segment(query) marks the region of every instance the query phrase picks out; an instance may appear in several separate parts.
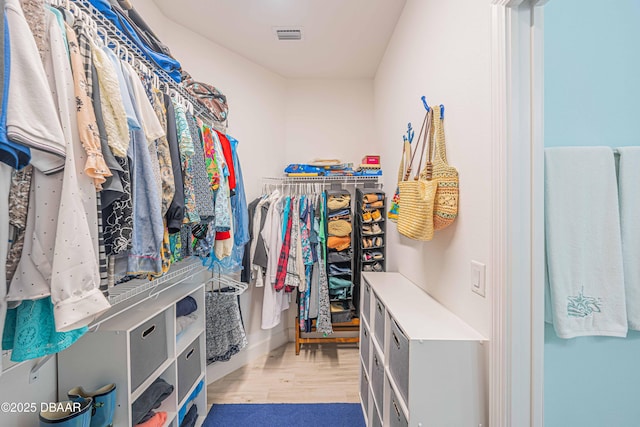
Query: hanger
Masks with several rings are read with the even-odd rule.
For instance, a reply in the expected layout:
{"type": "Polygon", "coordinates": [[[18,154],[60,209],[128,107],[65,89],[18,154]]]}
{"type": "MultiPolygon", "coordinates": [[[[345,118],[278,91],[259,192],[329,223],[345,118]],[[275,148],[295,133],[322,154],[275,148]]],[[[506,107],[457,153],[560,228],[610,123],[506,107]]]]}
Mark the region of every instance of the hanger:
{"type": "Polygon", "coordinates": [[[208,293],[209,292],[223,293],[229,295],[240,295],[245,292],[248,288],[248,284],[230,278],[225,276],[222,276],[220,272],[218,272],[218,277],[214,276],[206,282],[206,285],[210,285],[207,289],[208,293]]]}

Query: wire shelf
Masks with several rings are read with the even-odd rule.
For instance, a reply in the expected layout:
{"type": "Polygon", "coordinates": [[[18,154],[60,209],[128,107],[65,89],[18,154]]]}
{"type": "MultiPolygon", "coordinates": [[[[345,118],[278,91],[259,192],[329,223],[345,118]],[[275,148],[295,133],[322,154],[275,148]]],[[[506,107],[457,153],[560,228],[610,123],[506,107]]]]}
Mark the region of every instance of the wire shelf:
{"type": "Polygon", "coordinates": [[[193,276],[207,270],[198,258],[189,258],[173,266],[168,273],[154,280],[136,279],[109,288],[109,302],[113,305],[119,304],[140,294],[147,293],[152,293],[154,289],[161,285],[186,275],[193,276]]]}
{"type": "Polygon", "coordinates": [[[161,81],[168,85],[191,103],[197,116],[203,117],[212,125],[216,122],[209,111],[201,105],[199,101],[181,85],[171,78],[168,73],[147,58],[142,50],[125,34],[121,31],[87,0],[71,0],[72,3],[78,6],[84,12],[96,23],[98,27],[105,31],[109,37],[115,39],[130,51],[135,60],[141,62],[151,71],[159,77],[161,81]]]}
{"type": "Polygon", "coordinates": [[[298,177],[290,177],[286,176],[280,177],[266,177],[262,178],[264,182],[287,183],[302,183],[309,182],[313,183],[322,182],[377,182],[381,176],[336,176],[332,175],[330,176],[320,176],[298,177]]]}

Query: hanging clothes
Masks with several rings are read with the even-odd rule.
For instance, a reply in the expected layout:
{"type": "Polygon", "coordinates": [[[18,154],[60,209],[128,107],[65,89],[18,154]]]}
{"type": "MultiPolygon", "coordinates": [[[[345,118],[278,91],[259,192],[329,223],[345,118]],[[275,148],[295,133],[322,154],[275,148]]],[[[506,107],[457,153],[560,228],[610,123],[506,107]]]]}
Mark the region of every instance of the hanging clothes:
{"type": "Polygon", "coordinates": [[[171,99],[173,104],[175,115],[176,127],[178,138],[178,145],[182,167],[185,204],[184,223],[196,223],[200,222],[200,217],[198,213],[196,201],[196,193],[193,180],[193,173],[192,158],[195,154],[194,142],[192,138],[184,108],[173,96],[171,99]]]}
{"type": "Polygon", "coordinates": [[[231,294],[226,294],[222,291],[220,292],[207,292],[205,297],[207,321],[206,322],[206,343],[207,363],[210,364],[219,361],[227,361],[234,355],[247,346],[247,340],[240,311],[238,296],[231,294]]]}
{"type": "Polygon", "coordinates": [[[175,112],[171,98],[165,94],[164,97],[164,104],[166,112],[167,128],[167,139],[169,144],[170,156],[174,179],[175,190],[173,198],[166,214],[166,224],[170,234],[179,232],[183,223],[185,212],[185,205],[184,186],[182,168],[182,162],[180,156],[175,112]]]}
{"type": "Polygon", "coordinates": [[[277,190],[270,196],[270,206],[265,221],[265,227],[261,233],[263,237],[268,258],[268,264],[265,274],[266,278],[265,282],[264,291],[262,313],[262,329],[270,329],[280,324],[282,311],[289,309],[289,299],[285,292],[276,292],[275,287],[279,255],[282,249],[283,242],[282,235],[282,215],[284,207],[284,199],[277,190]]]}
{"type": "Polygon", "coordinates": [[[186,117],[194,149],[194,154],[190,160],[190,168],[193,174],[193,184],[195,193],[196,207],[201,222],[208,222],[213,218],[215,213],[213,200],[213,194],[207,173],[206,168],[203,143],[201,136],[201,132],[198,127],[195,117],[188,113],[186,117]]]}
{"type": "Polygon", "coordinates": [[[74,83],[61,28],[53,12],[48,11],[47,18],[50,47],[44,61],[50,79],[49,83],[55,90],[59,119],[67,124],[63,127],[66,134],[66,165],[63,173],[47,177],[34,168],[33,184],[30,191],[30,207],[27,217],[27,233],[35,224],[35,213],[40,212],[52,221],[36,221],[39,225],[51,228],[42,231],[42,236],[51,235],[56,239],[48,240],[49,256],[55,250],[57,256],[50,258],[49,270],[29,269],[29,262],[36,254],[31,245],[32,239],[27,239],[23,256],[20,260],[18,273],[13,278],[10,289],[14,296],[8,298],[12,301],[22,301],[18,308],[8,311],[2,348],[13,348],[12,359],[18,361],[60,351],[77,340],[86,330],[86,325],[108,308],[109,304],[99,290],[99,272],[97,258],[97,217],[95,191],[92,179],[84,174],[84,151],[81,144],[75,109],[74,83]],[[37,293],[35,301],[24,300],[30,292],[37,293]],[[35,287],[32,279],[40,279],[35,287]],[[25,286],[31,281],[28,293],[25,286]]]}
{"type": "MultiPolygon", "coordinates": [[[[163,270],[160,254],[163,239],[164,227],[160,211],[161,207],[161,198],[151,172],[151,162],[147,144],[147,136],[144,130],[144,117],[137,107],[137,103],[149,103],[147,98],[135,97],[136,90],[143,90],[140,80],[124,65],[123,72],[134,111],[135,116],[140,126],[131,132],[131,141],[129,149],[135,165],[132,176],[133,194],[133,224],[132,247],[128,255],[128,274],[159,273],[163,270]]],[[[156,120],[158,132],[162,131],[154,113],[150,113],[145,117],[152,117],[156,120]]],[[[149,104],[149,109],[153,112],[152,108],[149,104]]]]}

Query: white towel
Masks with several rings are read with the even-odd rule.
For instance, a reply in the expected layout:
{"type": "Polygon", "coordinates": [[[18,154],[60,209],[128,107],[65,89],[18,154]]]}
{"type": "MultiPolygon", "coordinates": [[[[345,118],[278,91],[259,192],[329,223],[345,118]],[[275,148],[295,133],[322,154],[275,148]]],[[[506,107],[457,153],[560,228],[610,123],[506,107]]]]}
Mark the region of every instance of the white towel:
{"type": "Polygon", "coordinates": [[[618,176],[618,181],[623,257],[627,315],[629,328],[635,330],[640,330],[640,193],[637,188],[640,181],[640,147],[622,147],[618,149],[620,156],[618,176]]]}
{"type": "Polygon", "coordinates": [[[563,147],[545,149],[545,207],[546,253],[554,325],[557,335],[561,338],[595,335],[625,337],[627,333],[627,322],[617,186],[614,154],[610,147],[563,147]]]}

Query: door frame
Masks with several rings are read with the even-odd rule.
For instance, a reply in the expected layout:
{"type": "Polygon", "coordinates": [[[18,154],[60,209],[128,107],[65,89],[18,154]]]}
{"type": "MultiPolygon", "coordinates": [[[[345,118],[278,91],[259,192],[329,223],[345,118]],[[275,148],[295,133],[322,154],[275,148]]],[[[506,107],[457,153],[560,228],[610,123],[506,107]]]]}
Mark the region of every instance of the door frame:
{"type": "Polygon", "coordinates": [[[543,30],[543,7],[550,0],[491,0],[492,150],[492,199],[493,203],[492,246],[494,297],[492,301],[492,331],[490,367],[489,425],[493,427],[526,426],[542,427],[544,422],[543,412],[544,376],[544,171],[543,167],[544,141],[543,105],[544,93],[543,30]]]}

